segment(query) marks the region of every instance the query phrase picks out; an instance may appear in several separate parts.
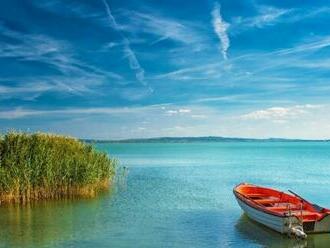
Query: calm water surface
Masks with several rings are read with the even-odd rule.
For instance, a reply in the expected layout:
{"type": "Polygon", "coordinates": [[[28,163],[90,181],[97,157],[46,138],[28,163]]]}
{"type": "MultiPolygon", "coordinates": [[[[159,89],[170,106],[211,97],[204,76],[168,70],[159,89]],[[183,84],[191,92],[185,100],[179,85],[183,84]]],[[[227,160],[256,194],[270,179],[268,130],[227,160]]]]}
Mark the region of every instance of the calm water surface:
{"type": "Polygon", "coordinates": [[[120,177],[112,192],[91,200],[66,200],[54,202],[43,202],[27,207],[0,207],[0,247],[330,247],[330,234],[310,235],[306,242],[296,242],[263,227],[249,220],[241,211],[232,194],[233,186],[243,181],[274,187],[284,190],[291,189],[311,200],[322,205],[330,207],[330,143],[322,142],[234,142],[230,143],[155,144],[96,144],[97,148],[117,157],[129,169],[126,178],[120,177]]]}

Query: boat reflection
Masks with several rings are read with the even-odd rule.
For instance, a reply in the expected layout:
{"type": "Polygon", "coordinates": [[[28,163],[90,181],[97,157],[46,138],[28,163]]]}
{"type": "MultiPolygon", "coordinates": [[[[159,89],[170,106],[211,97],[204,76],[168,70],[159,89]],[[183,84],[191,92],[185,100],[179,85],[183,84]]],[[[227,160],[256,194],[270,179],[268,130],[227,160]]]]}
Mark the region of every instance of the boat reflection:
{"type": "MultiPolygon", "coordinates": [[[[244,214],[239,218],[239,219],[236,225],[236,229],[241,236],[245,239],[253,242],[264,247],[287,247],[302,248],[308,247],[309,240],[301,240],[291,239],[284,235],[278,233],[250,219],[244,214]]],[[[315,246],[310,246],[313,247],[315,246]]]]}
{"type": "Polygon", "coordinates": [[[235,227],[239,234],[245,239],[253,242],[264,247],[279,247],[302,248],[308,247],[315,248],[326,248],[330,247],[330,233],[318,234],[309,234],[306,240],[301,240],[291,239],[284,235],[278,233],[252,220],[243,214],[239,219],[235,227]]]}

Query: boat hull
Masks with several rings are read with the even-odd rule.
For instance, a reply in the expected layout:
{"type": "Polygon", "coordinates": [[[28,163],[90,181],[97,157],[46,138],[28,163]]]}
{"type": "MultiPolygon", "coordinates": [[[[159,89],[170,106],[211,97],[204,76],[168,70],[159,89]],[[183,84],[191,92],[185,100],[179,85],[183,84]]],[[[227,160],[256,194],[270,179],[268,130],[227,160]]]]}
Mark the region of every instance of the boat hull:
{"type": "Polygon", "coordinates": [[[330,231],[330,215],[328,215],[323,218],[323,219],[316,221],[315,221],[314,226],[315,227],[310,229],[312,230],[308,230],[306,227],[304,228],[307,233],[329,233],[330,231]]]}
{"type": "Polygon", "coordinates": [[[289,233],[289,223],[291,223],[291,225],[301,225],[301,224],[298,218],[294,216],[290,216],[290,217],[272,215],[254,208],[250,206],[243,201],[236,197],[238,203],[242,209],[246,214],[249,218],[273,230],[283,234],[288,233],[289,233]]]}

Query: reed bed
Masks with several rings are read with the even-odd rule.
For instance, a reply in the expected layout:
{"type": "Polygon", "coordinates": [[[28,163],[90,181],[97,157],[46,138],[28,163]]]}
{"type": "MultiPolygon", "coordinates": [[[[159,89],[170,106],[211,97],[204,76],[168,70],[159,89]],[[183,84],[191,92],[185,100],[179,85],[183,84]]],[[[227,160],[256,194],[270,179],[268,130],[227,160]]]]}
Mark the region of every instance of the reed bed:
{"type": "Polygon", "coordinates": [[[115,173],[116,164],[116,160],[110,158],[104,153],[96,151],[92,145],[86,144],[74,138],[42,133],[31,134],[10,132],[0,138],[0,204],[7,203],[26,203],[32,201],[43,199],[58,199],[68,197],[94,197],[99,191],[108,189],[115,173]]]}

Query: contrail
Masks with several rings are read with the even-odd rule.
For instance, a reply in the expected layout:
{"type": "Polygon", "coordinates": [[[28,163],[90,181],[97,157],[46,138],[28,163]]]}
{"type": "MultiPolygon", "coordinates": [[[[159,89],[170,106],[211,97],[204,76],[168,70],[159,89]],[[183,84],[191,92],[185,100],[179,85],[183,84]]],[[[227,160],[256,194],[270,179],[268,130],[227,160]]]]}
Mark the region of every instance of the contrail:
{"type": "Polygon", "coordinates": [[[227,60],[227,51],[230,45],[230,41],[228,36],[227,34],[227,30],[229,26],[229,24],[224,21],[221,16],[220,11],[220,5],[217,3],[215,3],[215,5],[211,13],[212,17],[212,20],[214,31],[218,37],[221,43],[221,47],[220,48],[224,59],[227,60]]]}
{"type": "Polygon", "coordinates": [[[135,73],[135,76],[138,82],[140,82],[143,86],[147,86],[148,85],[145,79],[144,75],[145,71],[144,70],[140,64],[134,52],[131,48],[130,45],[130,41],[125,37],[121,31],[119,26],[116,21],[116,20],[112,14],[110,7],[106,0],[102,0],[106,10],[110,24],[120,35],[123,41],[124,47],[124,55],[128,60],[130,69],[135,73]]]}

